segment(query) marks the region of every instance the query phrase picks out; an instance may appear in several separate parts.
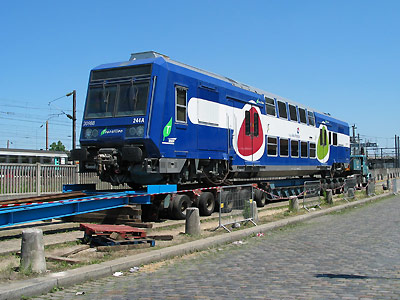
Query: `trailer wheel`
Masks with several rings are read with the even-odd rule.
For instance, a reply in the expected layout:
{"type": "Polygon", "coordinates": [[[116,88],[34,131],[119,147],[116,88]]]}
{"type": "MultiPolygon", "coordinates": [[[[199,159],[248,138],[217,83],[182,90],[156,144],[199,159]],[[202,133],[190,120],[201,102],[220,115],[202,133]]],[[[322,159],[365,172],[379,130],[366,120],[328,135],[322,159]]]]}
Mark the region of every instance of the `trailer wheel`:
{"type": "Polygon", "coordinates": [[[204,192],[199,196],[198,200],[198,204],[199,212],[201,216],[209,216],[214,212],[215,206],[215,201],[213,193],[209,192],[204,192]]]}
{"type": "Polygon", "coordinates": [[[189,196],[185,195],[177,195],[173,200],[171,204],[172,204],[172,214],[174,218],[182,220],[181,219],[186,219],[186,209],[191,206],[191,202],[189,196]]]}
{"type": "Polygon", "coordinates": [[[256,201],[257,207],[264,207],[266,203],[266,194],[260,190],[256,189],[254,191],[254,200],[256,201]]]}
{"type": "Polygon", "coordinates": [[[224,213],[229,213],[233,210],[234,202],[233,193],[230,191],[222,191],[220,197],[221,197],[221,201],[223,205],[223,208],[221,208],[221,212],[224,213]]]}

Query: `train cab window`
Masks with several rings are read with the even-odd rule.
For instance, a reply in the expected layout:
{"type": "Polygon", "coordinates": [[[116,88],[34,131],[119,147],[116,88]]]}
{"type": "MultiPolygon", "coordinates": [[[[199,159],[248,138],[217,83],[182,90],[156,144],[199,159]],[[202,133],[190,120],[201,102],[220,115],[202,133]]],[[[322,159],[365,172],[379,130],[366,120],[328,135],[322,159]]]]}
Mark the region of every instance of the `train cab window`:
{"type": "Polygon", "coordinates": [[[267,115],[276,116],[276,110],[275,103],[274,99],[269,98],[265,97],[266,109],[266,111],[267,115]]]}
{"type": "Polygon", "coordinates": [[[89,87],[88,99],[87,101],[85,117],[88,118],[97,118],[112,117],[114,112],[115,105],[117,93],[117,85],[97,85],[89,87]]]}
{"type": "Polygon", "coordinates": [[[305,109],[301,108],[299,108],[299,113],[300,123],[307,124],[306,113],[305,109]]]}
{"type": "Polygon", "coordinates": [[[298,158],[299,156],[299,142],[295,140],[292,140],[291,143],[291,157],[295,157],[298,158]]]}
{"type": "Polygon", "coordinates": [[[148,93],[149,87],[149,83],[145,83],[133,84],[133,82],[128,84],[121,84],[120,87],[117,107],[116,116],[130,116],[145,115],[146,113],[148,93]]]}
{"type": "Polygon", "coordinates": [[[176,121],[179,122],[186,123],[187,121],[187,112],[186,114],[187,108],[187,88],[176,86],[175,90],[176,104],[176,121]]]}
{"type": "Polygon", "coordinates": [[[332,145],[332,133],[330,132],[328,133],[329,137],[329,145],[332,145]]]}
{"type": "Polygon", "coordinates": [[[315,117],[313,112],[309,111],[308,112],[308,122],[310,126],[315,126],[315,117]]]}
{"type": "Polygon", "coordinates": [[[278,109],[279,115],[280,118],[287,119],[288,115],[287,117],[287,112],[286,103],[281,101],[277,101],[278,105],[278,109]]]}
{"type": "Polygon", "coordinates": [[[333,145],[336,146],[338,145],[338,142],[337,133],[333,133],[333,145]]]}
{"type": "Polygon", "coordinates": [[[310,158],[316,158],[316,144],[314,143],[310,143],[310,158]]]}
{"type": "Polygon", "coordinates": [[[275,137],[268,137],[267,140],[267,152],[268,156],[277,156],[277,138],[275,137]]]}
{"type": "Polygon", "coordinates": [[[283,157],[288,157],[289,153],[289,143],[288,139],[280,139],[280,156],[283,157]]]}
{"type": "Polygon", "coordinates": [[[301,158],[307,158],[308,156],[308,143],[306,142],[301,142],[301,158]]]}
{"type": "Polygon", "coordinates": [[[289,112],[290,120],[293,121],[297,122],[298,120],[297,115],[297,111],[296,106],[289,104],[289,112]]]}

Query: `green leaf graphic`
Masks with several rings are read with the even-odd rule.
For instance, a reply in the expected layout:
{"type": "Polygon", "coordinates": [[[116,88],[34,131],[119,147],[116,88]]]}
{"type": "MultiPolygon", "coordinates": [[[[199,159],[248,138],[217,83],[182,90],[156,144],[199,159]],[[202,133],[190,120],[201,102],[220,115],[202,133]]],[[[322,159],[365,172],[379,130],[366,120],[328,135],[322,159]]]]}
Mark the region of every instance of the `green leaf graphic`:
{"type": "Polygon", "coordinates": [[[171,132],[172,126],[172,116],[171,118],[164,128],[163,131],[163,140],[164,142],[165,138],[169,136],[171,132]]]}
{"type": "Polygon", "coordinates": [[[105,130],[102,130],[100,136],[101,134],[101,136],[105,134],[107,130],[107,128],[103,129],[105,130]]]}
{"type": "Polygon", "coordinates": [[[317,156],[319,160],[323,160],[327,155],[329,151],[328,135],[327,131],[325,127],[322,127],[321,133],[318,140],[317,149],[317,156]]]}

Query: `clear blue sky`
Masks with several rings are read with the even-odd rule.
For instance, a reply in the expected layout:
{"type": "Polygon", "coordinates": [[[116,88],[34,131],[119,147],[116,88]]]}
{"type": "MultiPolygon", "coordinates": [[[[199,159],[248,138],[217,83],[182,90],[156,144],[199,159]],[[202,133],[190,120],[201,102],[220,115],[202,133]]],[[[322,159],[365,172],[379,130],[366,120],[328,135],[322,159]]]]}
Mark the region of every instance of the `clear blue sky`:
{"type": "Polygon", "coordinates": [[[71,113],[73,98],[62,98],[47,105],[51,101],[73,90],[77,89],[78,133],[81,121],[90,69],[100,64],[128,60],[131,52],[154,50],[167,55],[176,60],[217,73],[291,99],[332,115],[358,127],[358,132],[372,141],[378,141],[381,147],[393,146],[393,135],[399,135],[400,87],[400,1],[341,0],[245,1],[223,0],[203,1],[21,1],[2,1],[0,15],[0,147],[6,147],[8,139],[12,148],[24,148],[37,149],[45,147],[45,129],[40,127],[48,118],[50,142],[61,140],[70,150],[72,122],[62,112],[71,113]]]}

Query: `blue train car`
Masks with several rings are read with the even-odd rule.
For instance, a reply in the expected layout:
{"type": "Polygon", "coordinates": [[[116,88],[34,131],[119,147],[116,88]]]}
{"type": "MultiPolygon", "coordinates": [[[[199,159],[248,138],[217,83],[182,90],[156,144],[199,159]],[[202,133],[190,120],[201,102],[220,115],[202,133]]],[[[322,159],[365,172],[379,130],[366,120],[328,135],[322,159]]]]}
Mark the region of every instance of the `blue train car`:
{"type": "Polygon", "coordinates": [[[200,69],[177,62],[164,55],[154,52],[133,53],[129,61],[100,65],[91,71],[80,139],[81,149],[74,150],[71,158],[80,161],[81,170],[98,172],[101,179],[115,184],[128,183],[131,187],[160,183],[207,182],[211,184],[221,184],[231,178],[244,178],[280,176],[333,175],[343,172],[350,162],[350,141],[348,124],[323,113],[273,94],[200,69]]]}

